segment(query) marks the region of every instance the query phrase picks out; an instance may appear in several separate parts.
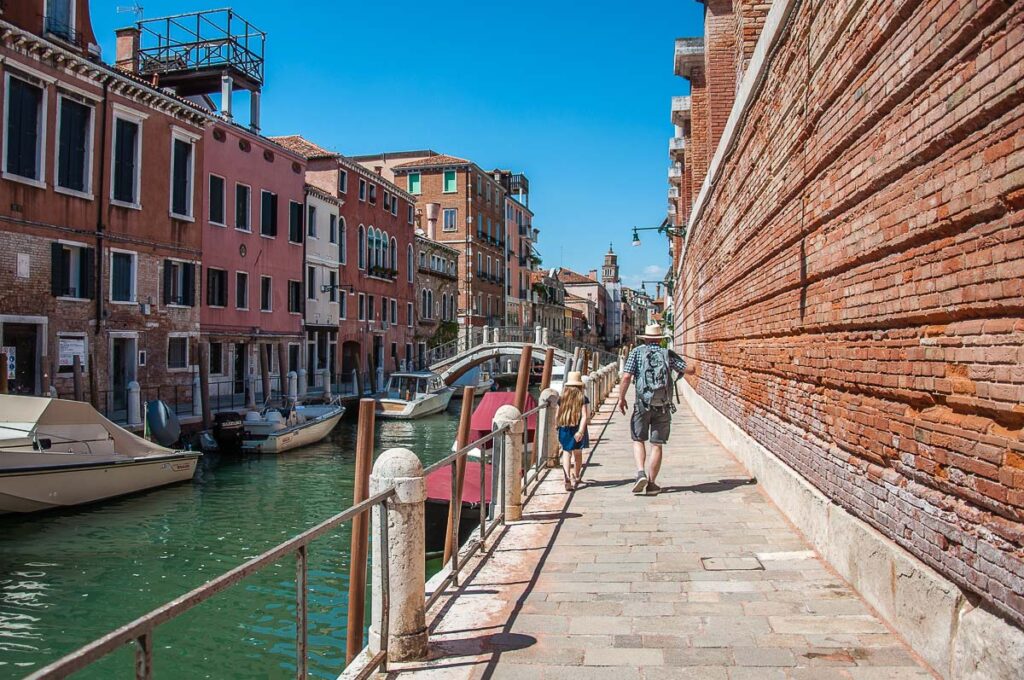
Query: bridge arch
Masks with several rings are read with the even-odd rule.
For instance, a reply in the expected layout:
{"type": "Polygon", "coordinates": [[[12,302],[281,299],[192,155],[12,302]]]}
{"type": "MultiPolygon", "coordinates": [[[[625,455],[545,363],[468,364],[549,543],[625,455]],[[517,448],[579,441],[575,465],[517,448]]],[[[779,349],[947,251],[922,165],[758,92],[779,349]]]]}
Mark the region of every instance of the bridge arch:
{"type": "MultiPolygon", "coordinates": [[[[470,370],[488,361],[501,359],[503,357],[520,357],[525,344],[519,343],[510,343],[506,344],[479,346],[442,363],[442,366],[434,369],[441,377],[445,384],[451,385],[470,370]]],[[[539,346],[533,346],[531,354],[531,360],[543,362],[546,356],[547,347],[539,346]]],[[[563,350],[554,347],[555,362],[564,365],[571,355],[563,350]]]]}

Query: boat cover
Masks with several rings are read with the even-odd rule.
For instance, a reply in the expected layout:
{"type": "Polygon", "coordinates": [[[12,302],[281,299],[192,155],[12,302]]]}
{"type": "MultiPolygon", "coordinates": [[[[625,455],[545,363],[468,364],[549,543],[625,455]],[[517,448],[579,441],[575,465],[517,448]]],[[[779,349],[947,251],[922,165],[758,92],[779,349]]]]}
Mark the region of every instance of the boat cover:
{"type": "MultiPolygon", "coordinates": [[[[488,392],[483,397],[472,414],[470,440],[474,441],[490,433],[494,416],[497,410],[502,406],[508,404],[515,404],[515,392],[488,392]]],[[[537,424],[537,414],[533,414],[527,418],[527,425],[531,440],[537,424]]],[[[537,406],[537,402],[533,395],[528,393],[526,396],[525,409],[530,410],[537,406]]]]}
{"type": "MultiPolygon", "coordinates": [[[[449,464],[429,474],[426,479],[428,501],[450,503],[451,491],[452,468],[449,464]]],[[[480,501],[480,461],[467,460],[463,488],[463,503],[477,505],[480,501]]],[[[485,496],[486,502],[490,502],[491,496],[491,468],[490,464],[485,464],[485,496]]]]}

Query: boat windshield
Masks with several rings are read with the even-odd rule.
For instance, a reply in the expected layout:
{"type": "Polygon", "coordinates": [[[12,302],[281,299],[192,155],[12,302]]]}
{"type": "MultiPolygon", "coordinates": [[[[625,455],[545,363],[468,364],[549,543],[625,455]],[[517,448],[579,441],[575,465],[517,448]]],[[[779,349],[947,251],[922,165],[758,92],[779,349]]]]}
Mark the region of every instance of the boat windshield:
{"type": "Polygon", "coordinates": [[[412,400],[424,392],[424,380],[415,376],[401,375],[391,377],[388,386],[387,397],[393,399],[397,399],[409,401],[412,400]]]}

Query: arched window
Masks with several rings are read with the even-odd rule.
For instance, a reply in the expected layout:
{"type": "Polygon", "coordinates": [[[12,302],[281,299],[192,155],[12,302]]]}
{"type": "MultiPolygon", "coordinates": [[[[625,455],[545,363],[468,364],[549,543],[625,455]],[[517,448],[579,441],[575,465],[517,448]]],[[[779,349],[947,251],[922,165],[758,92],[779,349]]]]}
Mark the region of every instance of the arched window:
{"type": "Polygon", "coordinates": [[[390,240],[387,232],[383,232],[381,236],[379,244],[381,252],[381,265],[385,268],[392,268],[392,263],[389,254],[388,246],[390,240]]]}
{"type": "Polygon", "coordinates": [[[407,278],[408,282],[412,283],[414,279],[414,265],[413,267],[414,260],[414,252],[412,244],[409,244],[407,248],[407,278]]]}
{"type": "Polygon", "coordinates": [[[343,265],[347,265],[347,228],[345,220],[343,216],[339,216],[339,262],[343,265]]]}
{"type": "Polygon", "coordinates": [[[375,265],[373,253],[374,251],[374,243],[376,239],[375,235],[376,231],[371,224],[367,232],[368,236],[367,237],[365,250],[366,256],[367,267],[374,267],[375,265]]]}
{"type": "Polygon", "coordinates": [[[358,269],[366,269],[366,254],[365,241],[366,243],[365,229],[363,225],[359,225],[358,232],[358,269]]]}
{"type": "Polygon", "coordinates": [[[427,290],[423,289],[421,292],[421,312],[420,316],[425,319],[428,318],[427,303],[427,290]]]}
{"type": "Polygon", "coordinates": [[[396,271],[398,271],[399,267],[398,263],[397,244],[397,240],[395,237],[391,237],[390,242],[390,255],[389,259],[390,263],[390,267],[396,271]]]}
{"type": "Polygon", "coordinates": [[[429,312],[429,317],[434,319],[434,310],[433,291],[427,291],[428,306],[429,312]]]}

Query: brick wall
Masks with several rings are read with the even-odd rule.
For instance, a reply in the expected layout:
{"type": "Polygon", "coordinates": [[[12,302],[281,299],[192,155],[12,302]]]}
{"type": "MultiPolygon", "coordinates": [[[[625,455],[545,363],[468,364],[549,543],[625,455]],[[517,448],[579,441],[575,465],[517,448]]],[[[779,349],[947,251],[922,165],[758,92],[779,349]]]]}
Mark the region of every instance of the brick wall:
{"type": "MultiPolygon", "coordinates": [[[[1024,5],[1006,0],[831,0],[799,4],[767,69],[765,85],[751,101],[733,150],[694,224],[683,266],[677,322],[686,325],[683,350],[695,372],[687,377],[697,392],[845,509],[863,519],[960,586],[974,592],[1020,626],[1024,619],[1024,148],[1024,5]]],[[[702,111],[695,86],[693,108],[695,141],[702,111]]]]}
{"type": "Polygon", "coordinates": [[[705,52],[708,118],[707,153],[709,159],[713,156],[731,110],[735,95],[736,83],[736,64],[737,50],[736,17],[733,11],[733,0],[705,0],[705,52]]]}
{"type": "Polygon", "coordinates": [[[772,5],[772,0],[735,0],[734,10],[735,14],[736,66],[736,83],[738,87],[743,75],[746,71],[761,32],[764,26],[766,16],[772,5]]]}

